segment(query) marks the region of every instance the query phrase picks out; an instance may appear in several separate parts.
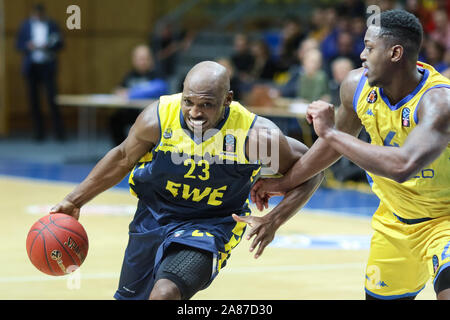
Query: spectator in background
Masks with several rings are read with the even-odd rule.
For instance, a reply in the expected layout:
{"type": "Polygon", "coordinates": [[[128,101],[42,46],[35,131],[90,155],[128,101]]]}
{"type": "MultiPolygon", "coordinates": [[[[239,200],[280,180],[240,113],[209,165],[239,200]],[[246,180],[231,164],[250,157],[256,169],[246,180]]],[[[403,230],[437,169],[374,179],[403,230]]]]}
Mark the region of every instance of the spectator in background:
{"type": "Polygon", "coordinates": [[[434,67],[437,71],[441,73],[449,67],[449,66],[444,59],[446,51],[445,47],[439,42],[431,38],[430,38],[425,41],[424,47],[426,62],[434,67]]]}
{"type": "Polygon", "coordinates": [[[253,57],[254,61],[252,68],[250,71],[250,75],[254,83],[263,82],[272,82],[277,71],[277,67],[276,63],[272,57],[269,47],[265,41],[261,40],[257,40],[251,44],[251,53],[253,57]]]}
{"type": "MultiPolygon", "coordinates": [[[[362,50],[364,44],[363,40],[366,29],[365,19],[363,18],[353,17],[349,15],[337,16],[337,9],[330,7],[326,11],[328,33],[320,43],[320,49],[323,55],[324,65],[324,69],[330,77],[331,75],[331,64],[334,59],[344,56],[352,60],[352,61],[356,66],[360,61],[359,56],[362,50]]],[[[342,9],[344,13],[347,11],[342,9]]]]}
{"type": "Polygon", "coordinates": [[[337,4],[337,14],[342,17],[343,16],[351,18],[360,17],[365,17],[366,13],[366,6],[363,0],[344,0],[337,4]]]}
{"type": "Polygon", "coordinates": [[[324,40],[329,34],[334,27],[336,22],[336,17],[333,12],[327,11],[321,7],[317,7],[313,9],[310,21],[311,25],[311,29],[308,36],[313,38],[320,42],[324,40]]]}
{"type": "Polygon", "coordinates": [[[297,50],[300,44],[306,36],[302,30],[299,18],[295,17],[289,17],[285,20],[284,25],[281,31],[281,42],[277,59],[278,61],[278,69],[281,71],[286,71],[293,65],[297,62],[297,50]]]}
{"type": "Polygon", "coordinates": [[[254,58],[250,51],[248,36],[242,33],[239,33],[235,35],[233,43],[233,52],[231,56],[231,60],[233,64],[238,78],[242,81],[248,81],[250,72],[253,66],[254,62],[254,58]]]}
{"type": "Polygon", "coordinates": [[[58,25],[53,21],[47,17],[44,5],[38,4],[33,6],[30,18],[24,21],[19,30],[16,42],[16,48],[24,54],[23,60],[22,71],[26,79],[28,90],[29,103],[33,126],[35,140],[40,141],[44,140],[46,133],[43,116],[40,103],[40,85],[44,86],[52,122],[54,132],[58,141],[64,141],[66,136],[65,128],[58,105],[54,102],[57,94],[57,87],[56,83],[57,75],[57,53],[63,46],[63,39],[58,25]]]}
{"type": "Polygon", "coordinates": [[[157,27],[155,32],[150,39],[150,46],[154,51],[156,63],[160,72],[165,78],[169,78],[174,74],[179,52],[189,48],[194,38],[194,34],[185,30],[176,31],[173,25],[169,23],[157,27]]]}
{"type": "Polygon", "coordinates": [[[224,58],[219,58],[216,62],[220,64],[226,68],[228,72],[230,80],[230,90],[233,91],[233,100],[234,100],[238,101],[242,99],[242,92],[244,85],[240,79],[236,74],[234,66],[231,60],[232,59],[224,58]]]}
{"type": "Polygon", "coordinates": [[[293,98],[297,96],[298,80],[300,76],[303,71],[302,64],[303,58],[306,52],[312,49],[319,49],[319,43],[315,38],[310,37],[302,41],[297,51],[297,59],[295,64],[290,67],[288,80],[285,84],[280,87],[280,95],[284,97],[293,98]]]}
{"type": "Polygon", "coordinates": [[[328,75],[331,75],[331,65],[334,60],[340,57],[345,57],[351,60],[355,66],[362,63],[359,56],[360,52],[358,54],[356,51],[353,35],[347,31],[336,31],[336,38],[333,40],[330,39],[330,42],[323,42],[321,45],[321,51],[326,52],[324,62],[324,69],[328,75]],[[336,41],[332,44],[331,41],[336,41]]]}
{"type": "Polygon", "coordinates": [[[419,19],[422,25],[424,30],[424,34],[428,34],[433,27],[432,24],[432,13],[428,10],[422,5],[421,0],[406,0],[405,2],[404,9],[413,14],[419,19]]]}
{"type": "Polygon", "coordinates": [[[351,60],[354,66],[361,65],[360,52],[356,52],[355,48],[355,44],[353,36],[350,32],[341,32],[338,38],[337,54],[333,57],[331,57],[330,64],[337,58],[344,57],[351,60]]]}
{"type": "Polygon", "coordinates": [[[372,3],[379,6],[381,11],[386,11],[395,9],[398,4],[398,0],[378,0],[374,1],[371,1],[375,3],[372,3]]]}
{"type": "Polygon", "coordinates": [[[433,14],[433,21],[436,28],[430,33],[430,37],[434,40],[440,43],[446,50],[450,50],[450,23],[448,23],[448,19],[447,14],[444,10],[440,9],[441,10],[436,10],[433,14]]]}
{"type": "MultiPolygon", "coordinates": [[[[124,77],[119,87],[115,89],[115,94],[130,99],[136,98],[149,99],[154,98],[156,99],[163,95],[168,93],[168,85],[158,72],[155,69],[154,59],[151,49],[145,45],[138,45],[133,49],[131,60],[132,64],[132,68],[124,77]]],[[[131,126],[135,121],[141,110],[131,109],[120,109],[114,113],[110,119],[110,128],[113,141],[115,145],[120,144],[126,137],[131,126]]]]}
{"type": "Polygon", "coordinates": [[[365,16],[361,17],[352,17],[350,24],[350,32],[353,38],[353,54],[357,59],[352,59],[352,62],[355,63],[355,68],[360,66],[362,62],[361,61],[359,55],[364,50],[365,46],[364,41],[365,33],[367,28],[365,16]]]}
{"type": "Polygon", "coordinates": [[[331,103],[336,106],[340,106],[341,102],[340,97],[340,88],[341,84],[349,72],[354,69],[354,63],[349,59],[344,57],[340,57],[335,59],[331,65],[332,77],[329,83],[329,87],[330,93],[331,103]]]}
{"type": "Polygon", "coordinates": [[[305,100],[308,102],[319,100],[330,101],[330,97],[328,85],[328,76],[322,69],[322,55],[319,49],[311,49],[305,53],[302,63],[302,72],[300,75],[298,82],[298,86],[297,97],[305,100]]]}

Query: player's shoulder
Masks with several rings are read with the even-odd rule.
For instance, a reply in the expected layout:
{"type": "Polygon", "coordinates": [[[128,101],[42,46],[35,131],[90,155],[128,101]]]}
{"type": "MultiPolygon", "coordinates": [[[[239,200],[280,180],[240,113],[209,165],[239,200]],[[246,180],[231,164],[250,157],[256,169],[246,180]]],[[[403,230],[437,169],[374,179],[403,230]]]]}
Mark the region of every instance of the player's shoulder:
{"type": "Polygon", "coordinates": [[[159,115],[158,113],[159,101],[154,101],[141,112],[138,116],[130,132],[138,137],[142,138],[145,140],[156,142],[159,138],[160,130],[159,115]]]}
{"type": "Polygon", "coordinates": [[[342,83],[340,89],[340,94],[343,105],[348,106],[352,106],[354,97],[361,79],[364,75],[365,70],[362,66],[361,68],[355,69],[349,72],[342,83]]]}
{"type": "Polygon", "coordinates": [[[361,79],[364,74],[365,70],[363,67],[357,69],[351,70],[345,78],[341,85],[341,87],[345,89],[346,90],[350,91],[350,93],[354,93],[361,79]]]}
{"type": "Polygon", "coordinates": [[[419,122],[424,119],[427,119],[433,122],[442,124],[446,128],[450,120],[450,87],[446,86],[444,87],[440,87],[432,88],[426,91],[422,96],[417,107],[418,109],[418,120],[419,122]]]}
{"type": "Polygon", "coordinates": [[[261,116],[257,116],[257,117],[252,128],[254,130],[253,131],[272,130],[279,130],[279,129],[275,123],[270,120],[266,118],[261,116]]]}

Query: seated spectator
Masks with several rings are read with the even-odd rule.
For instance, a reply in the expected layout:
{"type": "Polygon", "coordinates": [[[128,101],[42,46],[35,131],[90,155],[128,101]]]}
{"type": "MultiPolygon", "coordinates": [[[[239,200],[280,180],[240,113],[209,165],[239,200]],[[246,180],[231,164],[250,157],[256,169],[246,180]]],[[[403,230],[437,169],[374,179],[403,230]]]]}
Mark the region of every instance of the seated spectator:
{"type": "Polygon", "coordinates": [[[258,40],[253,43],[252,42],[251,51],[254,61],[252,68],[250,71],[250,75],[252,78],[253,82],[272,82],[277,71],[277,67],[276,63],[272,57],[268,45],[262,40],[258,40]]]}
{"type": "Polygon", "coordinates": [[[302,41],[297,51],[297,59],[296,64],[292,65],[289,70],[289,75],[288,80],[285,84],[280,87],[280,95],[284,97],[290,98],[294,98],[297,96],[298,80],[302,71],[302,67],[301,63],[306,52],[312,49],[319,49],[319,42],[315,39],[310,37],[302,41]]]}
{"type": "Polygon", "coordinates": [[[233,63],[236,73],[237,77],[242,81],[248,80],[250,71],[251,71],[254,62],[254,58],[250,51],[248,38],[245,34],[239,33],[235,35],[233,45],[233,52],[231,56],[231,62],[233,63]]]}
{"type": "MultiPolygon", "coordinates": [[[[356,52],[355,44],[353,36],[350,32],[342,31],[344,32],[338,32],[336,40],[336,46],[334,52],[330,52],[324,62],[324,69],[328,75],[331,75],[331,65],[334,60],[340,57],[345,57],[351,60],[354,65],[362,64],[359,56],[361,52],[356,52]]],[[[323,43],[321,48],[323,49],[323,43]]]]}
{"type": "Polygon", "coordinates": [[[425,58],[427,63],[431,65],[439,72],[446,70],[450,66],[445,62],[444,58],[446,51],[444,46],[439,42],[435,40],[430,38],[425,41],[424,50],[425,48],[425,58]]]}
{"type": "Polygon", "coordinates": [[[302,41],[305,37],[304,31],[303,33],[302,30],[299,18],[295,17],[288,17],[285,21],[283,27],[281,31],[281,42],[277,58],[278,62],[278,67],[280,71],[286,71],[293,65],[297,62],[297,56],[296,51],[302,41]]]}
{"type": "Polygon", "coordinates": [[[321,7],[317,7],[312,10],[310,21],[311,25],[310,29],[309,36],[321,42],[325,40],[335,28],[337,23],[337,14],[336,10],[332,7],[326,8],[326,9],[321,7]]]}
{"type": "Polygon", "coordinates": [[[302,65],[303,71],[300,75],[298,82],[298,86],[297,97],[310,102],[317,100],[321,100],[330,101],[329,89],[328,88],[328,76],[322,69],[322,55],[320,51],[316,49],[313,49],[306,52],[303,58],[302,65]]]}
{"type": "Polygon", "coordinates": [[[450,23],[448,23],[448,19],[446,11],[442,10],[436,10],[433,14],[433,21],[436,28],[430,33],[430,37],[434,40],[438,42],[448,50],[450,49],[450,23]]]}
{"type": "Polygon", "coordinates": [[[233,91],[233,100],[240,101],[242,98],[242,92],[244,89],[244,84],[236,74],[234,66],[231,60],[232,59],[224,58],[220,58],[215,62],[217,62],[222,65],[226,68],[229,74],[230,82],[230,90],[233,91]]]}
{"type": "MultiPolygon", "coordinates": [[[[131,99],[148,99],[155,98],[168,93],[168,85],[166,81],[162,79],[154,69],[154,64],[153,55],[149,47],[145,45],[139,45],[133,50],[132,57],[132,69],[126,74],[118,88],[113,93],[131,99]]],[[[141,110],[131,109],[121,109],[114,113],[110,120],[110,128],[114,144],[118,145],[126,138],[129,129],[139,114],[141,110]]]]}
{"type": "Polygon", "coordinates": [[[352,18],[357,17],[364,17],[366,13],[366,5],[363,0],[344,0],[337,4],[337,12],[339,16],[347,16],[352,18]]]}
{"type": "MultiPolygon", "coordinates": [[[[310,38],[302,42],[297,54],[301,60],[302,64],[297,67],[296,71],[291,72],[291,79],[283,86],[279,90],[279,94],[285,97],[295,98],[299,98],[309,102],[316,100],[321,100],[330,101],[330,97],[328,83],[328,77],[325,72],[321,69],[322,63],[322,55],[318,47],[318,43],[314,38],[310,38]]],[[[283,119],[275,119],[271,118],[280,128],[286,134],[300,141],[307,142],[303,140],[303,133],[297,119],[288,119],[288,121],[283,119]]],[[[317,136],[311,126],[309,135],[315,140],[317,136]]]]}
{"type": "Polygon", "coordinates": [[[359,57],[360,53],[364,50],[365,46],[364,41],[365,33],[367,28],[366,21],[364,17],[352,17],[350,24],[350,31],[353,37],[353,53],[356,58],[351,62],[356,63],[354,68],[361,66],[362,62],[359,57]]]}
{"type": "Polygon", "coordinates": [[[159,72],[166,78],[171,77],[175,72],[175,66],[176,68],[179,53],[186,50],[190,47],[195,36],[194,32],[180,28],[176,28],[172,23],[167,23],[154,29],[156,31],[151,34],[149,43],[154,52],[159,72]]]}
{"type": "Polygon", "coordinates": [[[332,75],[332,79],[330,81],[329,85],[331,100],[331,102],[334,106],[339,107],[341,103],[340,98],[340,87],[345,78],[350,71],[354,69],[353,63],[349,58],[341,57],[334,60],[331,66],[332,75]]]}

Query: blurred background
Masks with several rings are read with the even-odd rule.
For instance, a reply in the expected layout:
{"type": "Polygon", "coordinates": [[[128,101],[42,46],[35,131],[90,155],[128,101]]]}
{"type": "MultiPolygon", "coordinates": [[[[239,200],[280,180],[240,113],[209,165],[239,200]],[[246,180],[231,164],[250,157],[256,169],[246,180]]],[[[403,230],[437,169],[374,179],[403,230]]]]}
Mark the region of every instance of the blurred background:
{"type": "MultiPolygon", "coordinates": [[[[366,8],[374,3],[382,9],[403,8],[414,13],[422,22],[426,34],[420,59],[446,74],[450,73],[450,47],[449,0],[344,0],[340,1],[276,0],[169,0],[165,1],[133,0],[126,4],[119,0],[20,0],[14,1],[2,0],[0,4],[0,140],[2,156],[11,152],[28,154],[37,145],[38,150],[48,146],[49,152],[38,152],[43,159],[67,160],[67,143],[90,143],[90,147],[78,148],[79,152],[99,151],[82,160],[97,160],[104,152],[124,139],[129,128],[144,104],[140,104],[135,108],[121,108],[117,103],[86,109],[89,104],[64,100],[64,95],[75,97],[84,95],[90,101],[100,94],[111,94],[129,101],[135,99],[149,99],[180,91],[185,74],[196,63],[203,60],[215,60],[225,65],[230,71],[235,99],[250,107],[265,107],[263,114],[275,121],[285,133],[310,145],[316,137],[308,124],[299,117],[274,110],[266,113],[282,101],[297,99],[306,103],[318,99],[327,100],[339,107],[339,85],[350,70],[359,67],[367,16],[366,8]],[[44,29],[34,28],[39,20],[44,29]]],[[[350,180],[361,181],[365,179],[365,174],[344,159],[335,165],[334,178],[340,181],[350,180]]],[[[368,140],[364,130],[359,138],[368,140]]]]}
{"type": "MultiPolygon", "coordinates": [[[[23,73],[24,48],[18,48],[21,26],[33,13],[36,4],[41,4],[45,16],[54,22],[59,30],[61,45],[50,52],[55,56],[55,89],[57,94],[85,94],[112,93],[117,87],[126,86],[124,79],[133,68],[132,59],[133,50],[139,45],[148,45],[151,51],[147,68],[169,84],[169,93],[180,91],[185,72],[201,60],[219,60],[228,66],[233,75],[233,87],[236,99],[248,105],[264,104],[273,95],[291,98],[300,97],[310,100],[318,96],[339,105],[337,88],[348,70],[360,67],[359,55],[362,49],[367,5],[378,4],[382,10],[401,7],[415,13],[421,20],[426,33],[421,59],[444,73],[450,64],[450,40],[448,19],[450,7],[447,0],[344,0],[340,1],[276,0],[168,0],[164,1],[132,0],[126,4],[119,0],[48,0],[44,1],[26,0],[2,0],[0,8],[1,21],[0,32],[0,89],[0,132],[2,139],[34,133],[26,78],[23,73]],[[77,5],[80,10],[79,29],[68,29],[71,15],[66,9],[71,5],[77,5]],[[300,76],[305,72],[316,75],[314,90],[308,90],[312,80],[300,76]],[[262,84],[277,89],[268,93],[266,98],[258,89],[262,84]]],[[[60,114],[69,135],[77,130],[77,109],[60,107],[60,114]]],[[[50,131],[52,125],[44,90],[41,96],[46,131],[50,131]]],[[[98,130],[107,130],[108,110],[100,110],[98,130]]]]}
{"type": "MultiPolygon", "coordinates": [[[[421,20],[425,33],[420,59],[450,78],[450,0],[444,0],[195,0],[0,0],[0,189],[2,196],[0,216],[3,225],[11,226],[2,236],[2,254],[0,286],[5,286],[3,298],[40,298],[45,287],[29,285],[41,281],[49,287],[48,278],[36,277],[36,272],[26,258],[24,242],[29,226],[84,178],[96,162],[110,149],[121,142],[142,108],[160,95],[181,92],[184,76],[193,65],[203,60],[216,60],[228,68],[235,98],[254,112],[270,118],[287,134],[310,146],[317,137],[304,118],[305,107],[311,100],[326,100],[339,107],[339,87],[348,72],[362,65],[359,56],[363,48],[368,6],[375,4],[382,10],[403,8],[413,13],[421,20]]],[[[363,171],[343,157],[327,172],[324,184],[316,193],[306,207],[305,220],[290,224],[285,231],[289,236],[302,234],[302,238],[275,239],[274,244],[284,256],[274,258],[274,286],[285,289],[276,296],[280,298],[361,298],[364,266],[370,233],[368,220],[378,206],[378,199],[372,194],[363,171]],[[306,292],[291,295],[292,279],[287,272],[282,280],[279,270],[334,270],[319,290],[306,284],[316,279],[305,274],[301,283],[306,292]],[[285,244],[292,247],[314,246],[319,251],[300,257],[291,255],[285,244]],[[328,248],[330,256],[337,255],[343,261],[332,260],[327,266],[323,252],[328,248]],[[328,238],[305,238],[305,234],[325,233],[328,238]],[[333,216],[308,216],[308,212],[325,212],[333,216]],[[333,233],[345,233],[345,241],[340,237],[329,238],[333,233]],[[353,269],[362,269],[351,279],[347,279],[353,269]],[[292,265],[276,265],[293,259],[292,265]],[[310,266],[298,265],[306,261],[310,266]],[[343,296],[335,293],[344,290],[343,296]]],[[[134,209],[134,199],[126,193],[126,179],[107,197],[86,210],[86,219],[82,221],[92,238],[92,251],[110,255],[106,257],[92,254],[85,268],[92,280],[91,285],[98,289],[102,280],[107,282],[102,297],[110,298],[115,288],[126,238],[126,228],[134,209]],[[120,231],[113,234],[104,231],[106,223],[120,231]],[[104,260],[115,264],[108,274],[104,260]]],[[[237,266],[241,265],[242,281],[248,280],[247,270],[256,270],[247,252],[238,250],[237,266]]],[[[262,295],[249,284],[247,297],[271,299],[273,295],[262,295]]],[[[223,297],[221,284],[228,289],[226,275],[218,285],[217,295],[199,297],[223,297]]],[[[51,298],[71,295],[61,287],[51,298]]],[[[368,141],[369,137],[363,130],[358,138],[368,141]]],[[[84,292],[77,297],[92,297],[84,292]]],[[[325,279],[321,273],[317,273],[317,279],[325,279]]]]}

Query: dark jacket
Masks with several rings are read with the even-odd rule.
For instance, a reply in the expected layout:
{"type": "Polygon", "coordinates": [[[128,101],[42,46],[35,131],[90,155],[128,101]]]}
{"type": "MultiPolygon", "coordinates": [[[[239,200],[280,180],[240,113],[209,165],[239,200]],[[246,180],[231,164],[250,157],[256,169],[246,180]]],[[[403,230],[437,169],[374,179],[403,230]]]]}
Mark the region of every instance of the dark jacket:
{"type": "MultiPolygon", "coordinates": [[[[28,74],[30,67],[32,63],[31,56],[32,51],[27,48],[27,44],[31,39],[31,26],[32,20],[27,18],[22,24],[19,30],[16,41],[16,48],[24,54],[22,65],[22,71],[24,74],[28,74]]],[[[62,48],[64,44],[60,30],[57,24],[50,20],[42,21],[48,25],[48,35],[51,40],[47,49],[51,60],[48,61],[48,67],[56,71],[57,61],[56,52],[62,48]]]]}

